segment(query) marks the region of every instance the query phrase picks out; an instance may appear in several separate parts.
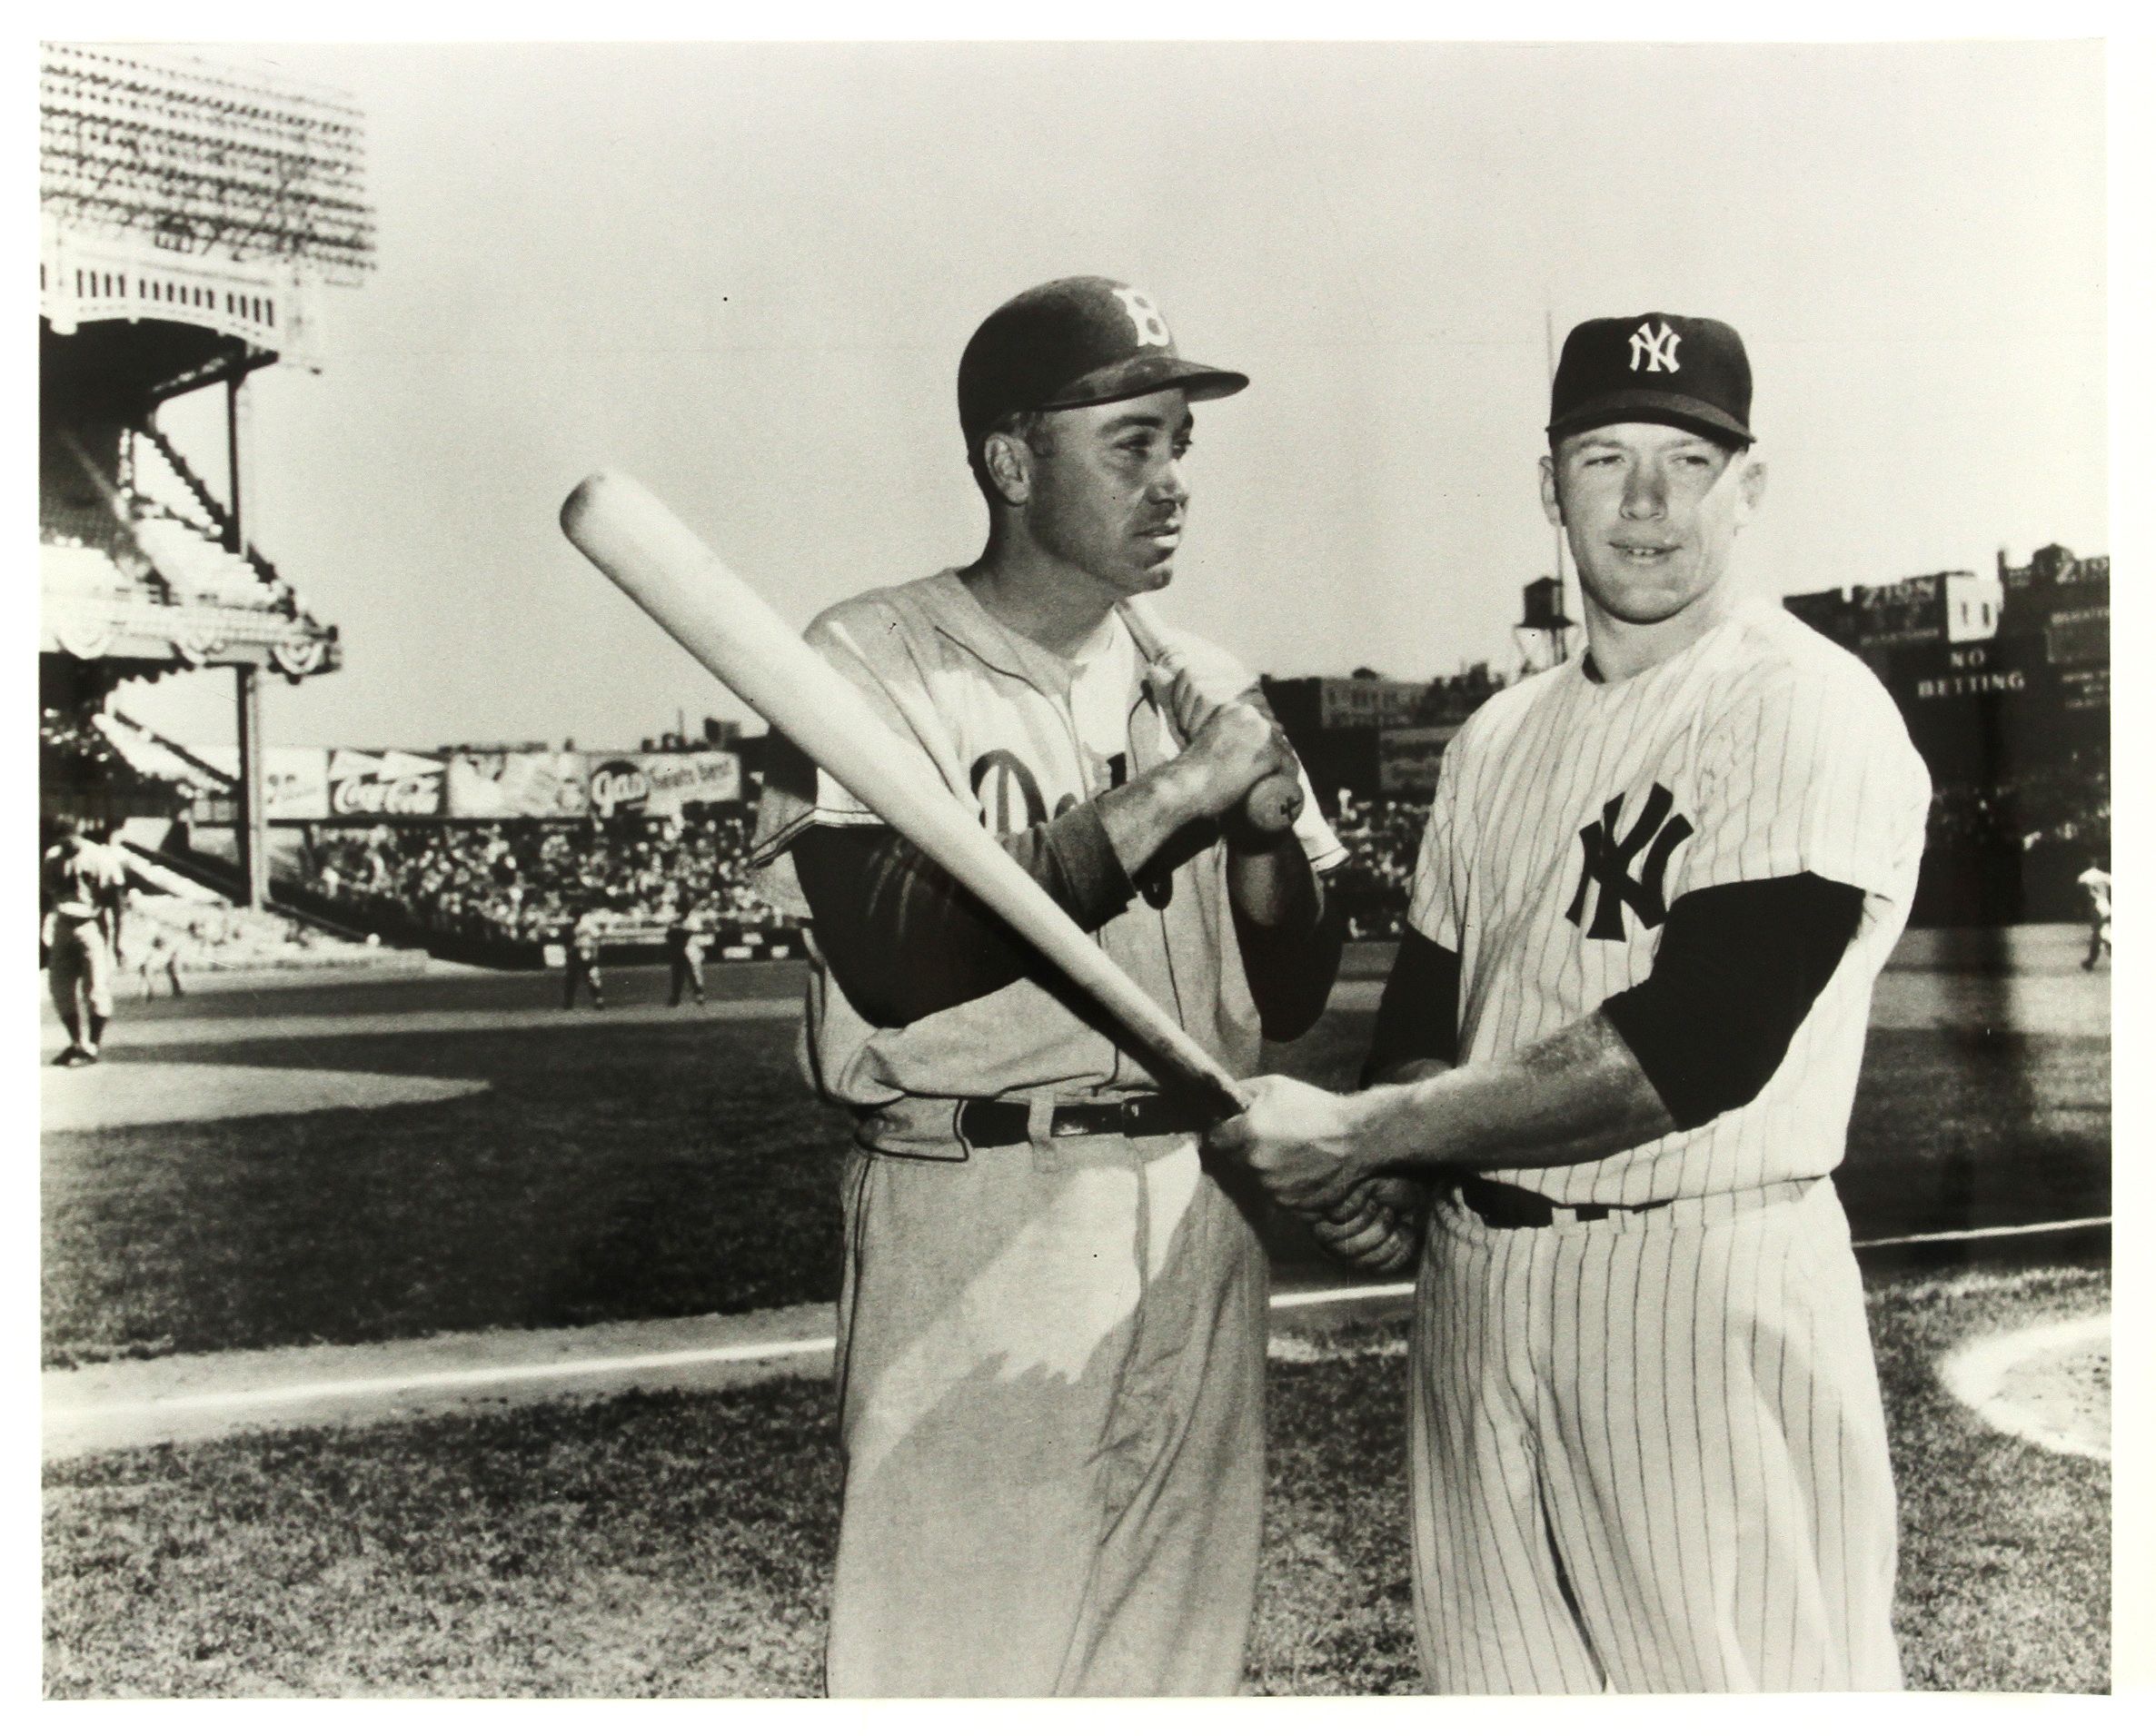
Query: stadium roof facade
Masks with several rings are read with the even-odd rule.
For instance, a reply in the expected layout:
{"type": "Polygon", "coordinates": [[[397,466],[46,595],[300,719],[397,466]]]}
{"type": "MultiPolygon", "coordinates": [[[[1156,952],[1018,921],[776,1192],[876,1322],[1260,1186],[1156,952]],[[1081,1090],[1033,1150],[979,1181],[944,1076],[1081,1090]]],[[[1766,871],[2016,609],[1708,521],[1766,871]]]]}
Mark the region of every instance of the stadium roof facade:
{"type": "Polygon", "coordinates": [[[40,120],[41,311],[56,336],[98,322],[157,323],[207,332],[290,360],[313,360],[317,285],[355,285],[373,266],[375,217],[365,195],[363,117],[347,99],[245,61],[215,62],[175,47],[48,44],[41,49],[40,120]]]}

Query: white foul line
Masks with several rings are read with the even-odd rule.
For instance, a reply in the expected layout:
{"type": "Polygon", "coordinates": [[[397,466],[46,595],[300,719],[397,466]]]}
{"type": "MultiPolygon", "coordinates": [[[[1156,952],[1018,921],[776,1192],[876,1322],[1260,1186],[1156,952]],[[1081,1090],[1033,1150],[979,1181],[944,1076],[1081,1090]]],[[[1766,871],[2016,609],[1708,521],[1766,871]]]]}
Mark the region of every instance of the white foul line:
{"type": "Polygon", "coordinates": [[[1913,1234],[1853,1242],[1851,1246],[1857,1250],[1934,1243],[1990,1239],[2111,1225],[2112,1218],[2109,1215],[2029,1225],[2020,1225],[1913,1234]]]}
{"type": "Polygon", "coordinates": [[[1270,1300],[1273,1310],[1281,1311],[1315,1306],[1329,1303],[1356,1301],[1368,1299],[1406,1297],[1412,1295],[1416,1286],[1412,1281],[1389,1284],[1345,1286],[1327,1289],[1293,1292],[1276,1295],[1270,1300]]]}
{"type": "Polygon", "coordinates": [[[770,1360],[833,1352],[835,1336],[552,1362],[418,1372],[263,1388],[251,1391],[204,1393],[49,1410],[49,1416],[70,1418],[136,1413],[256,1408],[371,1394],[552,1379],[700,1364],[770,1360]]]}
{"type": "MultiPolygon", "coordinates": [[[[214,1392],[48,1409],[46,1414],[55,1420],[151,1413],[259,1409],[361,1395],[561,1379],[720,1364],[784,1360],[833,1353],[834,1335],[541,1363],[413,1372],[232,1392],[214,1392]]],[[[1856,1249],[1947,1241],[1982,1239],[2109,1225],[2109,1215],[2030,1225],[1917,1234],[1853,1243],[1856,1249]]],[[[1272,1297],[1273,1310],[1288,1311],[1356,1301],[1407,1298],[1415,1292],[1412,1281],[1293,1292],[1272,1297]]]]}

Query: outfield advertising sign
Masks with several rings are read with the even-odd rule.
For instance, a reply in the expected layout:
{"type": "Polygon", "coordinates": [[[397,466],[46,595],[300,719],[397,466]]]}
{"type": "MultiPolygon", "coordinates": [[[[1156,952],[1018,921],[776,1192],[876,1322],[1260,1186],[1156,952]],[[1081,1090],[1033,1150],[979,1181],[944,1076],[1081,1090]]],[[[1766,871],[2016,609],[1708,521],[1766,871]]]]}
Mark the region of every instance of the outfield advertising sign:
{"type": "MultiPolygon", "coordinates": [[[[320,820],[330,812],[327,771],[330,750],[319,748],[270,747],[263,751],[264,815],[272,822],[320,820]]],[[[236,783],[238,773],[238,751],[235,746],[214,745],[194,750],[197,758],[236,783]]],[[[231,800],[232,791],[218,792],[222,799],[231,800]]]]}
{"type": "Polygon", "coordinates": [[[686,752],[630,753],[590,756],[587,788],[591,810],[603,818],[627,814],[678,815],[690,804],[738,802],[741,798],[740,759],[730,751],[697,750],[686,752]]]}
{"type": "Polygon", "coordinates": [[[587,778],[589,756],[577,752],[465,750],[449,756],[446,766],[446,812],[454,818],[575,818],[588,811],[587,778]]]}
{"type": "Polygon", "coordinates": [[[1378,736],[1379,790],[1384,796],[1427,802],[1436,787],[1438,766],[1446,748],[1460,726],[1454,723],[1380,729],[1378,736]]]}
{"type": "Polygon", "coordinates": [[[438,758],[387,749],[377,754],[337,748],[330,751],[327,769],[328,810],[330,818],[399,818],[440,817],[443,811],[443,762],[438,758]]]}

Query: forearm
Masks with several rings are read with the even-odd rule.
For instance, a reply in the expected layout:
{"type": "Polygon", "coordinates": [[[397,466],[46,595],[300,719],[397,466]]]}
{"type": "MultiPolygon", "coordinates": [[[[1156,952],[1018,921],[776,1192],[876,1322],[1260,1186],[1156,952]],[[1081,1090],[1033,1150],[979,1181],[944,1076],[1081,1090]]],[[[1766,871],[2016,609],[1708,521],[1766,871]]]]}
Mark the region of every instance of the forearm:
{"type": "MultiPolygon", "coordinates": [[[[842,990],[860,1013],[878,1026],[891,1029],[994,992],[1022,977],[1035,957],[1004,922],[910,841],[882,828],[814,828],[794,845],[794,860],[821,950],[842,990]]],[[[1128,903],[1133,889],[1092,815],[1076,809],[999,842],[1023,869],[1084,928],[1098,928],[1128,903]]]]}
{"type": "Polygon", "coordinates": [[[1125,874],[1135,881],[1184,829],[1206,820],[1199,779],[1179,758],[1096,797],[1090,805],[1125,874]]]}
{"type": "Polygon", "coordinates": [[[1259,928],[1307,928],[1315,924],[1324,909],[1323,889],[1292,828],[1267,837],[1257,848],[1230,848],[1227,856],[1227,880],[1231,904],[1237,916],[1259,928]]]}
{"type": "Polygon", "coordinates": [[[1358,1169],[1546,1168],[1595,1161],[1664,1136],[1675,1127],[1670,1113],[1613,1025],[1600,1011],[1503,1060],[1468,1064],[1408,1083],[1376,1086],[1365,1095],[1365,1127],[1356,1145],[1358,1169]]]}

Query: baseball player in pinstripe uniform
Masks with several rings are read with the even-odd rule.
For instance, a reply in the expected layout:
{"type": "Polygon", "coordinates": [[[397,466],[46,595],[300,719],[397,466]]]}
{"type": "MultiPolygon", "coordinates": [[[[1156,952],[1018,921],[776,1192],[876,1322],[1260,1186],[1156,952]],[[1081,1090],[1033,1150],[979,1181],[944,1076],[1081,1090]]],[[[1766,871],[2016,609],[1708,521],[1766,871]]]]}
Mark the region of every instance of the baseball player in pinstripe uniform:
{"type": "MultiPolygon", "coordinates": [[[[1232,1693],[1240,1682],[1259,1543],[1267,1266],[1244,1207],[1200,1163],[1204,1108],[1177,1097],[999,924],[827,775],[780,759],[768,773],[752,855],[764,895],[812,925],[805,1055],[812,1084],[858,1117],[843,1177],[846,1244],[837,1361],[846,1476],[825,1674],[834,1696],[1232,1693]]],[[[1233,1074],[1252,1070],[1261,1037],[1306,1029],[1323,1007],[1339,957],[1317,876],[1344,855],[1307,795],[1293,827],[1262,835],[1240,816],[1249,789],[1297,763],[1244,672],[1195,640],[1148,670],[1114,604],[1167,583],[1185,521],[1191,403],[1240,391],[1246,377],[1182,360],[1156,306],[1128,284],[1078,277],[1027,291],[981,324],[959,364],[959,417],[991,521],[987,549],[972,565],[852,599],[819,618],[807,637],[1052,895],[1233,1074]]]]}
{"type": "Polygon", "coordinates": [[[1586,652],[1491,699],[1447,749],[1416,872],[1407,935],[1382,1004],[1367,1090],[1346,1099],[1277,1079],[1217,1136],[1285,1200],[1311,1209],[1376,1174],[1418,1177],[1436,1187],[1416,1298],[1411,1421],[1414,1549],[1420,1652],[1430,1687],[1446,1691],[1880,1689],[1900,1684],[1890,1614],[1896,1540],[1893,1493],[1859,1277],[1830,1173],[1841,1159],[1874,977],[1903,925],[1917,871],[1930,785],[1893,703],[1862,664],[1735,580],[1729,557],[1764,487],[1750,430],[1751,372],[1737,333],[1720,322],[1657,314],[1585,322],[1569,335],[1555,379],[1542,495],[1582,574],[1586,652]]]}

